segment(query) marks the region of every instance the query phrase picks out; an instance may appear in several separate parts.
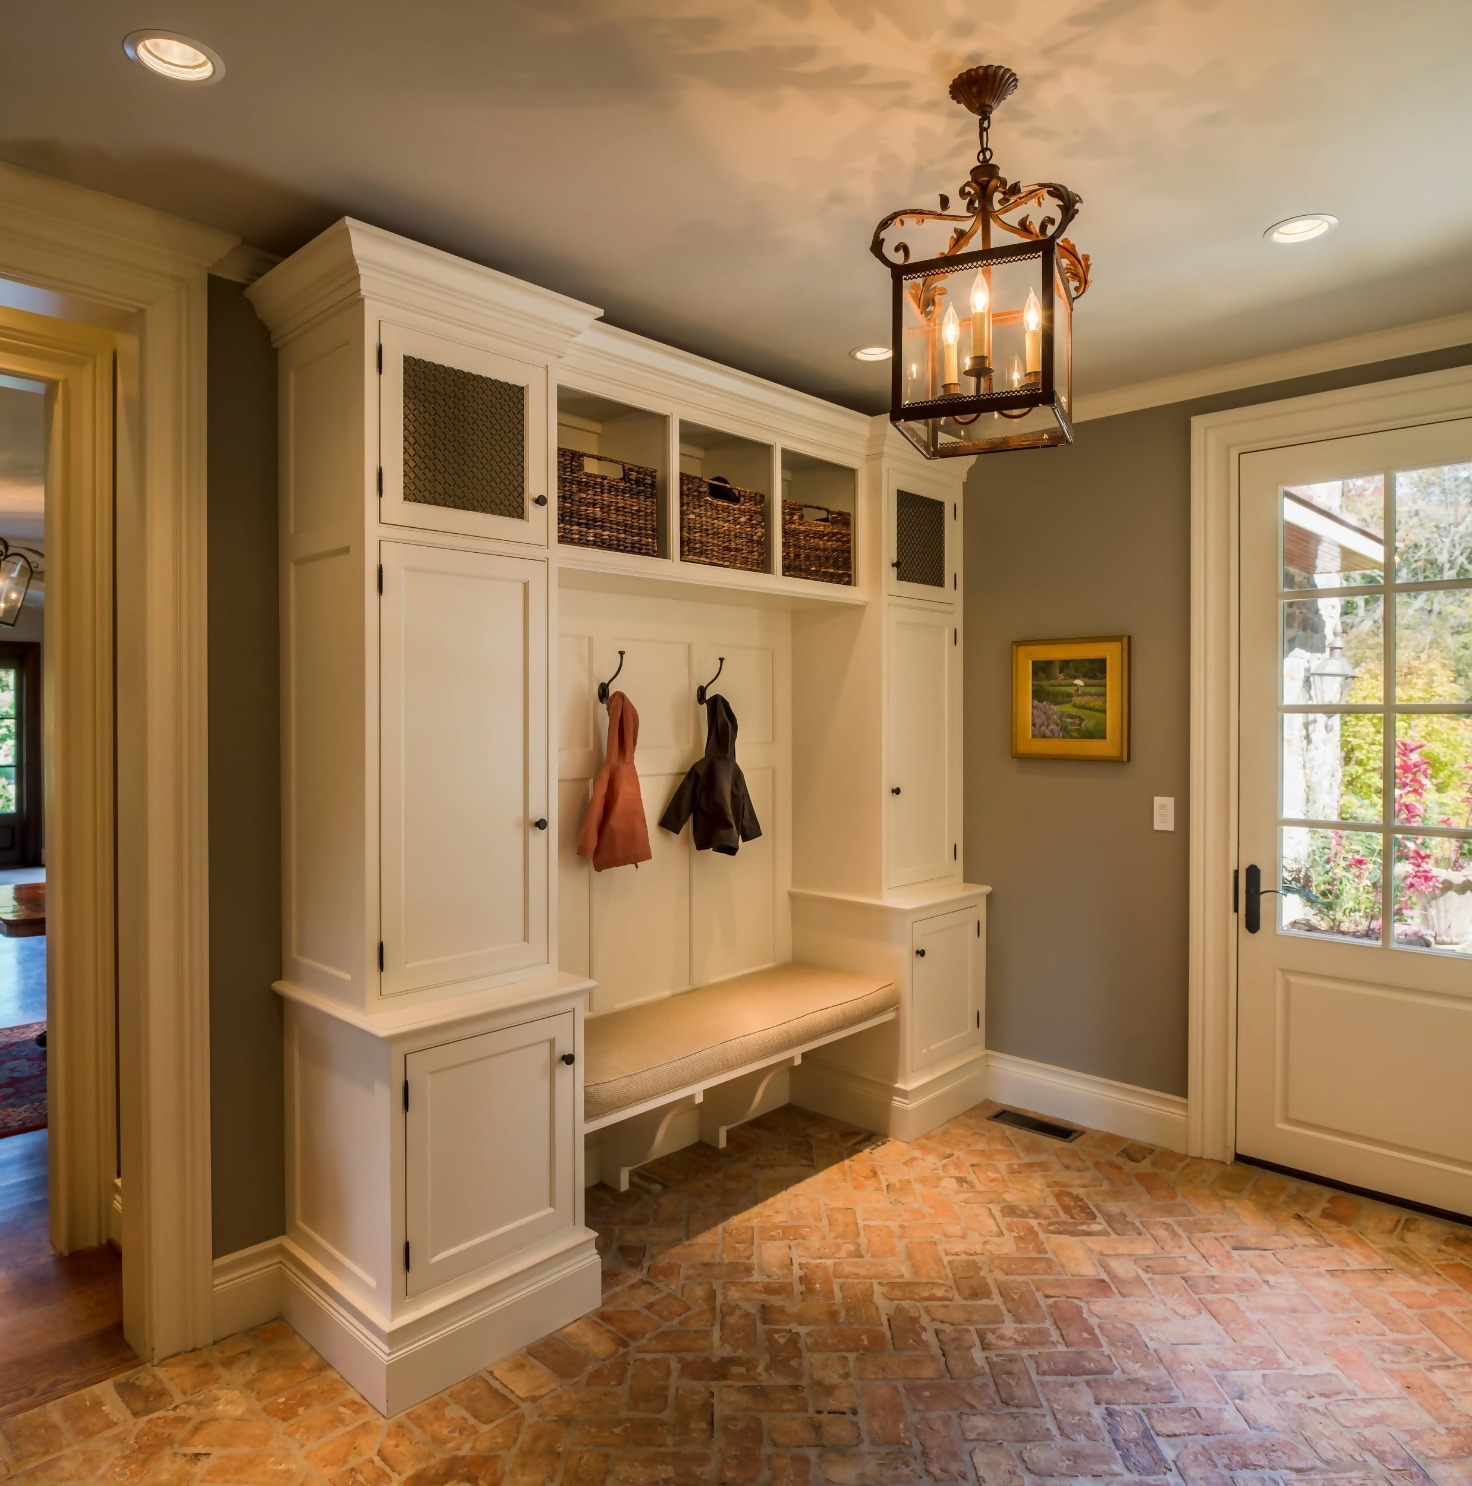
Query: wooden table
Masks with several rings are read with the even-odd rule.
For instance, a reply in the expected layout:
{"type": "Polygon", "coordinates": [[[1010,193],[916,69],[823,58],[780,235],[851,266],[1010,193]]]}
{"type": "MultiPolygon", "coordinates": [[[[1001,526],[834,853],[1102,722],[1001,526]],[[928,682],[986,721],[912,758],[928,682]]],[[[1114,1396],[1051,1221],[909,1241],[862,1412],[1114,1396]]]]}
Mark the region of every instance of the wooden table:
{"type": "Polygon", "coordinates": [[[0,885],[0,933],[7,937],[27,937],[44,935],[46,931],[45,882],[0,885]]]}

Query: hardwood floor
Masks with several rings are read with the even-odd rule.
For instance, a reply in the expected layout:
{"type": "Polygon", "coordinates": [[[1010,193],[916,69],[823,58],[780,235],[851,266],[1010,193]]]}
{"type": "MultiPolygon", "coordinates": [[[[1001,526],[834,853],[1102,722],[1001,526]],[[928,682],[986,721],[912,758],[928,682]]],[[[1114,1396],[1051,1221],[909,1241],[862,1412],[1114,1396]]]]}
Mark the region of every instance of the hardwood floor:
{"type": "Polygon", "coordinates": [[[0,938],[0,1028],[46,1020],[46,937],[39,936],[28,938],[0,938]]]}
{"type": "Polygon", "coordinates": [[[107,1245],[59,1258],[48,1243],[47,1130],[0,1139],[0,1419],[18,1413],[136,1366],[138,1360],[123,1338],[121,1320],[121,1261],[107,1245]]]}

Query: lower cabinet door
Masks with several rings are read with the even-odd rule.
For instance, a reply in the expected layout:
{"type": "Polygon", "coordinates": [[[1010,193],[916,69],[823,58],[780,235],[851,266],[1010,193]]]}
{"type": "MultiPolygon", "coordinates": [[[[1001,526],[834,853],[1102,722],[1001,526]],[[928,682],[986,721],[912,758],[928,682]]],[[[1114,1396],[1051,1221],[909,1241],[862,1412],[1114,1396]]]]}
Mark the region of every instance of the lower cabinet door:
{"type": "Polygon", "coordinates": [[[405,1170],[406,1184],[407,1294],[415,1295],[500,1260],[520,1248],[573,1224],[576,1070],[561,1060],[574,1050],[574,1014],[567,1012],[410,1053],[405,1058],[407,1089],[405,1170]]]}
{"type": "Polygon", "coordinates": [[[912,956],[910,1034],[912,1065],[919,1069],[963,1054],[983,1044],[982,974],[984,961],[980,908],[967,908],[916,922],[912,930],[912,956]]]}

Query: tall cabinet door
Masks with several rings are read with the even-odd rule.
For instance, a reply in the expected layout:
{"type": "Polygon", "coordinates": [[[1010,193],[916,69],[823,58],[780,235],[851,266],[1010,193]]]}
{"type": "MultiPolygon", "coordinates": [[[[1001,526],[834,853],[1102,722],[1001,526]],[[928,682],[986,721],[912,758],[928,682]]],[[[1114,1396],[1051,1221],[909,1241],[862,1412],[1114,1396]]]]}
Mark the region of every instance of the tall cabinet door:
{"type": "Polygon", "coordinates": [[[529,1244],[571,1226],[575,1212],[573,1144],[578,1085],[574,1068],[563,1061],[573,1055],[574,1015],[566,1012],[406,1054],[405,1158],[407,1291],[411,1296],[487,1265],[529,1244]]]}
{"type": "Polygon", "coordinates": [[[891,889],[959,874],[955,812],[958,801],[959,748],[955,733],[959,719],[957,618],[951,611],[891,603],[887,618],[887,689],[886,750],[887,772],[887,881],[891,889]]]}
{"type": "Polygon", "coordinates": [[[380,605],[381,994],[391,995],[464,982],[547,963],[549,846],[547,768],[547,573],[543,561],[385,542],[380,605]]]}
{"type": "Polygon", "coordinates": [[[543,545],[547,542],[548,375],[546,367],[387,322],[380,325],[380,430],[381,516],[384,523],[543,545]]]}
{"type": "Polygon", "coordinates": [[[918,921],[912,927],[912,972],[910,1006],[910,1038],[912,1066],[921,1069],[974,1050],[984,1042],[982,988],[984,960],[980,909],[972,907],[918,921]]]}

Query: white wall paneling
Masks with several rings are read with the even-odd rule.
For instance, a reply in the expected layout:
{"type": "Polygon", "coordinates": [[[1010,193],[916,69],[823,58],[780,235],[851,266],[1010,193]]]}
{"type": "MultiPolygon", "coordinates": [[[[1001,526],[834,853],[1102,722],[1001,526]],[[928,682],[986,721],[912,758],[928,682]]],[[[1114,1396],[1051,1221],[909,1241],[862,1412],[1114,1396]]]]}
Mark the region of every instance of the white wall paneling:
{"type": "Polygon", "coordinates": [[[559,837],[561,964],[598,982],[589,1011],[604,1012],[783,961],[791,956],[787,888],[790,883],[791,619],[785,611],[564,589],[560,596],[556,714],[562,729],[558,762],[560,807],[566,814],[559,837]],[[731,857],[695,850],[688,824],[677,837],[658,828],[658,820],[688,769],[705,751],[705,710],[696,702],[695,688],[714,674],[725,656],[716,691],[728,698],[738,722],[737,752],[764,833],[731,857]],[[596,697],[596,684],[617,670],[619,649],[626,653],[616,686],[628,695],[641,717],[636,759],[654,859],[637,867],[597,873],[574,850],[591,779],[603,756],[607,713],[596,697]]]}

